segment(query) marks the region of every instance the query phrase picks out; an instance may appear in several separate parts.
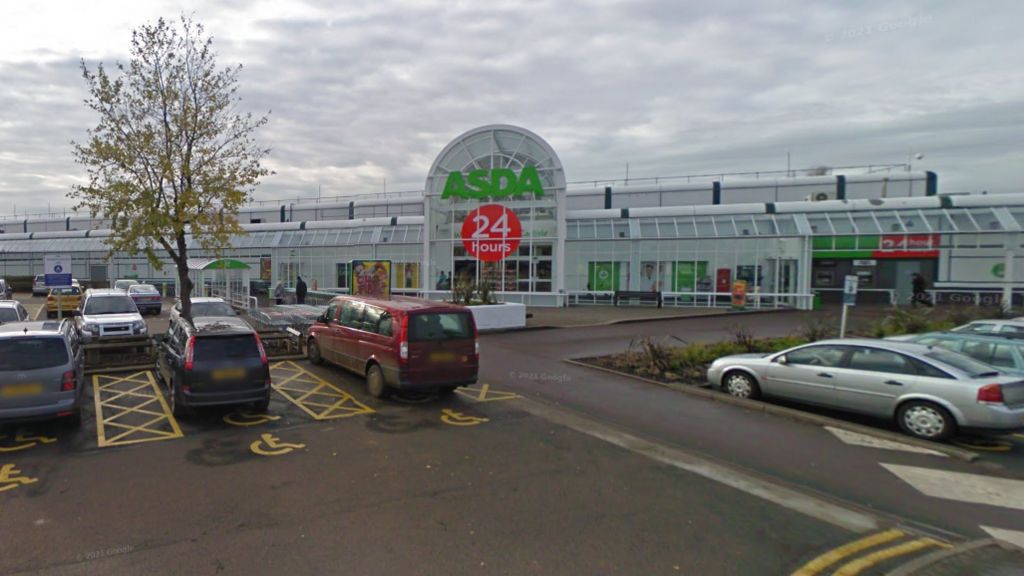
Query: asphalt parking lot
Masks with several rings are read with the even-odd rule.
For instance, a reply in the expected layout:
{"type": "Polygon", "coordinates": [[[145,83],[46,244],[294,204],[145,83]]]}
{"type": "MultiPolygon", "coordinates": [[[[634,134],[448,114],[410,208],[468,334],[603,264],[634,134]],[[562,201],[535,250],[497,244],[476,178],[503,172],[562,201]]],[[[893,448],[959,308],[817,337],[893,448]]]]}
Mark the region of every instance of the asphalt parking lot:
{"type": "MultiPolygon", "coordinates": [[[[902,561],[962,544],[968,537],[946,517],[968,517],[955,507],[935,515],[933,502],[887,476],[869,448],[843,446],[819,429],[762,414],[736,417],[741,411],[562,364],[557,331],[484,336],[481,383],[447,398],[408,394],[381,401],[368,396],[361,378],[329,366],[314,366],[304,360],[272,361],[274,393],[266,415],[239,408],[205,409],[180,419],[170,413],[162,386],[152,370],[108,371],[90,376],[82,428],[73,429],[56,422],[0,428],[0,518],[11,538],[0,539],[0,574],[265,573],[536,574],[818,574],[823,558],[838,564],[866,561],[851,551],[886,546],[863,574],[883,574],[902,561]],[[750,437],[741,449],[723,445],[716,458],[733,461],[752,472],[739,474],[695,455],[706,453],[715,437],[750,437]],[[537,400],[556,413],[564,406],[588,422],[581,426],[537,411],[537,400]],[[620,436],[597,421],[612,423],[643,437],[620,436]],[[597,400],[609,414],[594,412],[597,400]],[[855,482],[854,469],[869,483],[855,482]],[[535,346],[550,341],[539,355],[535,346]]],[[[934,456],[887,457],[885,464],[934,463],[934,456]]],[[[166,313],[146,319],[153,334],[166,330],[166,313]]],[[[587,332],[610,346],[617,330],[587,332]]],[[[995,526],[1016,527],[1008,515],[994,514],[995,526]]],[[[970,465],[947,461],[942,466],[963,473],[970,465]]]]}

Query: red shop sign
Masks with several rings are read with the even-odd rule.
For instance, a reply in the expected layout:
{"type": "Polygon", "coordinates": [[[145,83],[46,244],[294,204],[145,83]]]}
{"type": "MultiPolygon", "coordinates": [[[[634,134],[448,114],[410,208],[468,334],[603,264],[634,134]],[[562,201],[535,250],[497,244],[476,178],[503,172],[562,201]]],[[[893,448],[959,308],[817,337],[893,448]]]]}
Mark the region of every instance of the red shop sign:
{"type": "Polygon", "coordinates": [[[483,261],[493,262],[502,260],[513,254],[518,248],[522,234],[521,224],[515,213],[509,208],[496,204],[488,204],[475,209],[469,213],[463,223],[461,231],[462,241],[469,255],[483,261]]]}

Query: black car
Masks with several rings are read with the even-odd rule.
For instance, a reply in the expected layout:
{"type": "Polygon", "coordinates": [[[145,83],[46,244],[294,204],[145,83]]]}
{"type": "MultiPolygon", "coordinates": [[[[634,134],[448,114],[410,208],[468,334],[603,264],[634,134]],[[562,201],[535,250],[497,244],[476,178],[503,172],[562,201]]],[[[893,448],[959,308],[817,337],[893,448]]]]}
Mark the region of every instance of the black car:
{"type": "Polygon", "coordinates": [[[268,409],[271,392],[271,377],[266,352],[255,330],[239,317],[201,317],[190,322],[181,318],[171,323],[168,333],[158,339],[158,372],[168,391],[170,407],[175,416],[183,416],[193,407],[253,403],[257,411],[264,412],[268,409]]]}

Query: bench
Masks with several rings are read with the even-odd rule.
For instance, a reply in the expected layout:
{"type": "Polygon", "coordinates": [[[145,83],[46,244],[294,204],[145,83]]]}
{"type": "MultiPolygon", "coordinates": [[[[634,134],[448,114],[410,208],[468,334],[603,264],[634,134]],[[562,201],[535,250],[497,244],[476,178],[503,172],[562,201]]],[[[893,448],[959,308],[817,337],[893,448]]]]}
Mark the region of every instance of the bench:
{"type": "Polygon", "coordinates": [[[628,303],[634,300],[641,302],[649,302],[656,303],[658,308],[661,308],[663,303],[661,291],[614,291],[613,305],[618,306],[620,301],[624,300],[628,303]]]}

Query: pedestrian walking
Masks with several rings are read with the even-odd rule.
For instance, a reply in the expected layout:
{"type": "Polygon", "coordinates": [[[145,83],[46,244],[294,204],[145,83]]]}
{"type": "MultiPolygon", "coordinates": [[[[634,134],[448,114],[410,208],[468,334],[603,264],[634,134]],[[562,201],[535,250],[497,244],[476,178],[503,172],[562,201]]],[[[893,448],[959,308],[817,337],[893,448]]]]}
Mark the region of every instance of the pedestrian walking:
{"type": "Polygon", "coordinates": [[[926,291],[927,287],[926,281],[922,275],[916,272],[912,274],[912,289],[913,293],[912,298],[912,306],[915,307],[920,303],[931,308],[934,305],[931,301],[926,291]]]}
{"type": "Polygon", "coordinates": [[[279,280],[277,283],[273,293],[276,305],[281,305],[284,303],[285,293],[285,289],[283,285],[283,282],[279,280]]]}
{"type": "Polygon", "coordinates": [[[304,304],[305,298],[307,291],[307,286],[301,277],[302,276],[297,276],[297,280],[295,289],[296,299],[296,304],[304,304]]]}

